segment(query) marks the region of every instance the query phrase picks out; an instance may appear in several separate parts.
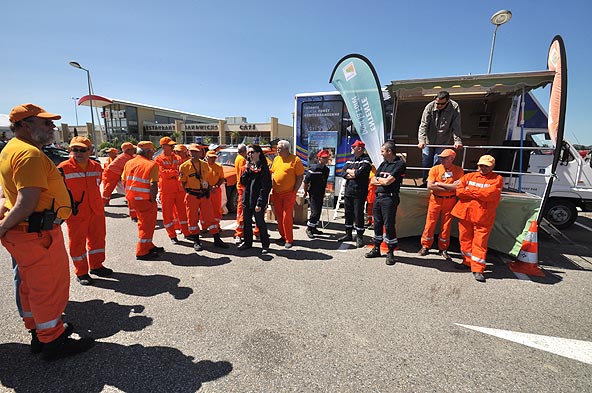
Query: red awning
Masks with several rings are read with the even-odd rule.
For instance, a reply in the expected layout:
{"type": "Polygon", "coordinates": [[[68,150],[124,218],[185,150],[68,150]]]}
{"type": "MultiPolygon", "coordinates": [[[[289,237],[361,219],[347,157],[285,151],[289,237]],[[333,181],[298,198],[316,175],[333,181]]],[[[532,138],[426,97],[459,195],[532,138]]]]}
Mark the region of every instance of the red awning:
{"type": "Polygon", "coordinates": [[[113,101],[107,98],[97,95],[87,95],[82,97],[81,97],[78,102],[79,107],[80,106],[90,106],[90,100],[92,96],[92,103],[93,107],[97,107],[101,108],[108,105],[113,103],[113,101]]]}

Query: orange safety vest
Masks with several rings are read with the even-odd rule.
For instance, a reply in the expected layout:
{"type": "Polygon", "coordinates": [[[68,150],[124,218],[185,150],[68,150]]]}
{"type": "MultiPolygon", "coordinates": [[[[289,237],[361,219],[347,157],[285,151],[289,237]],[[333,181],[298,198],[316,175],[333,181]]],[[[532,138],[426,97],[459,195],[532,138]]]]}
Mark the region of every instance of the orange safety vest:
{"type": "Polygon", "coordinates": [[[125,164],[135,156],[124,153],[122,153],[119,155],[111,162],[106,170],[110,171],[119,176],[122,174],[125,164]]]}
{"type": "Polygon", "coordinates": [[[84,216],[91,213],[100,214],[104,211],[103,203],[99,185],[101,182],[102,170],[101,165],[93,160],[89,160],[85,171],[82,168],[72,156],[69,159],[59,164],[57,167],[63,170],[65,182],[72,195],[73,202],[78,205],[78,215],[84,216]]]}
{"type": "Polygon", "coordinates": [[[460,183],[456,190],[456,194],[459,200],[452,211],[452,215],[460,219],[484,226],[489,226],[494,224],[496,213],[496,209],[500,201],[503,184],[503,178],[499,175],[492,172],[484,176],[478,172],[474,172],[465,175],[460,179],[460,183]]]}
{"type": "Polygon", "coordinates": [[[159,188],[162,193],[169,193],[184,192],[183,188],[179,180],[179,167],[182,162],[182,160],[177,154],[173,153],[169,156],[167,156],[163,153],[156,157],[154,161],[159,167],[159,188]]]}
{"type": "Polygon", "coordinates": [[[131,200],[150,200],[150,189],[151,183],[150,174],[156,163],[142,156],[138,155],[126,163],[124,168],[125,182],[126,199],[131,200]]]}

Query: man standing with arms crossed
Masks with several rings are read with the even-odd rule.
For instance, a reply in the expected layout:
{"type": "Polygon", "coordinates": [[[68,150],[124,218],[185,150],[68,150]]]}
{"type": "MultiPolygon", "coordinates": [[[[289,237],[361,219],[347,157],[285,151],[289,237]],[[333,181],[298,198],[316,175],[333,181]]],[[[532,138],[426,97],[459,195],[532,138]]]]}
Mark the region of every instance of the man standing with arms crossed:
{"type": "Polygon", "coordinates": [[[101,165],[90,159],[93,147],[92,143],[88,138],[79,136],[72,139],[69,145],[72,155],[68,160],[61,163],[58,167],[63,173],[67,187],[72,195],[74,207],[71,215],[66,221],[68,231],[70,256],[72,259],[77,280],[82,285],[91,285],[93,281],[89,274],[89,267],[92,274],[102,277],[109,277],[114,271],[102,265],[105,260],[106,228],[104,208],[100,191],[101,165]]]}
{"type": "Polygon", "coordinates": [[[296,194],[302,183],[304,176],[304,167],[301,160],[295,155],[290,153],[290,143],[286,140],[279,140],[277,147],[277,151],[278,155],[274,158],[271,169],[272,175],[272,192],[271,199],[278,224],[278,230],[281,236],[279,243],[283,243],[287,249],[291,248],[294,240],[293,235],[293,213],[296,200],[296,194]]]}
{"type": "Polygon", "coordinates": [[[0,213],[0,240],[16,262],[15,277],[15,286],[19,312],[32,335],[31,348],[32,353],[42,353],[42,359],[51,360],[74,355],[88,350],[95,344],[91,339],[74,340],[68,337],[72,332],[72,327],[63,323],[61,318],[69,299],[69,261],[60,224],[71,215],[71,200],[62,176],[56,167],[42,151],[41,147],[54,141],[54,121],[62,117],[47,112],[42,108],[33,104],[21,104],[11,110],[9,117],[15,137],[10,140],[0,154],[0,184],[2,191],[0,213]]]}
{"type": "Polygon", "coordinates": [[[452,149],[446,149],[439,154],[440,164],[431,168],[427,180],[427,187],[431,192],[426,219],[425,227],[421,239],[422,248],[418,252],[418,256],[424,256],[428,254],[434,240],[434,233],[439,217],[441,221],[441,226],[438,241],[438,248],[440,255],[448,261],[452,261],[447,252],[449,245],[450,235],[453,217],[451,212],[456,202],[456,188],[460,179],[464,173],[461,168],[453,164],[457,153],[452,149]]]}
{"type": "Polygon", "coordinates": [[[218,156],[214,150],[209,150],[206,154],[206,161],[209,170],[206,176],[206,180],[210,186],[210,198],[213,210],[215,222],[219,230],[222,216],[222,191],[221,187],[225,180],[223,167],[216,162],[218,156]]]}
{"type": "Polygon", "coordinates": [[[371,251],[365,254],[366,258],[381,257],[380,248],[383,240],[386,242],[388,249],[386,260],[386,265],[394,265],[396,261],[394,254],[394,250],[398,243],[395,226],[397,209],[400,201],[399,196],[400,187],[406,170],[406,166],[402,159],[395,155],[395,144],[393,140],[388,140],[381,146],[381,154],[384,160],[377,169],[375,176],[371,178],[371,183],[377,186],[376,193],[376,198],[373,209],[374,221],[374,246],[371,251]],[[383,235],[386,230],[386,236],[383,235]]]}
{"type": "MultiPolygon", "coordinates": [[[[461,128],[461,114],[459,105],[455,101],[451,100],[447,91],[440,91],[434,101],[427,104],[423,111],[418,132],[418,148],[422,149],[422,167],[429,168],[437,164],[437,155],[443,151],[445,147],[429,147],[425,145],[450,145],[454,144],[455,149],[462,149],[461,128]]],[[[424,169],[423,182],[422,187],[427,187],[426,179],[428,175],[428,171],[424,169]]]]}
{"type": "Polygon", "coordinates": [[[235,239],[235,243],[239,244],[244,236],[244,217],[242,204],[243,196],[245,188],[240,182],[240,178],[242,174],[245,170],[247,163],[247,146],[242,143],[238,145],[237,151],[237,155],[235,159],[234,165],[236,173],[236,191],[238,194],[238,201],[236,213],[236,221],[237,227],[234,235],[235,239]]]}
{"type": "Polygon", "coordinates": [[[164,248],[155,246],[153,242],[153,236],[155,229],[157,218],[157,206],[156,199],[158,191],[159,167],[152,159],[155,151],[155,148],[151,141],[140,141],[137,146],[137,155],[125,164],[122,175],[122,179],[125,183],[126,195],[126,199],[130,207],[136,211],[138,219],[137,225],[139,234],[136,250],[136,259],[141,260],[151,260],[157,258],[164,250],[164,248]]]}
{"type": "Polygon", "coordinates": [[[364,215],[364,207],[368,192],[369,177],[372,164],[369,156],[365,152],[365,144],[360,140],[356,140],[351,147],[354,157],[347,161],[343,169],[343,178],[346,179],[344,197],[345,223],[345,228],[346,234],[338,239],[339,242],[353,241],[352,233],[355,228],[357,234],[356,239],[356,247],[361,249],[364,245],[363,236],[365,230],[364,215]]]}
{"type": "MultiPolygon", "coordinates": [[[[478,171],[464,175],[460,180],[456,190],[459,200],[452,211],[452,215],[458,218],[459,238],[463,260],[463,264],[470,267],[475,279],[480,282],[486,282],[483,274],[485,270],[489,236],[495,220],[496,209],[500,202],[503,183],[503,178],[499,175],[494,173],[495,159],[489,155],[484,155],[477,161],[478,171]]],[[[460,269],[463,265],[459,265],[460,269]]]]}
{"type": "Polygon", "coordinates": [[[179,180],[179,167],[182,162],[180,157],[172,152],[176,143],[169,137],[164,137],[160,139],[160,145],[164,151],[154,160],[159,168],[159,183],[162,213],[163,225],[171,242],[175,245],[179,243],[174,226],[175,220],[174,212],[177,211],[181,231],[186,238],[190,235],[184,202],[185,192],[179,180]]]}

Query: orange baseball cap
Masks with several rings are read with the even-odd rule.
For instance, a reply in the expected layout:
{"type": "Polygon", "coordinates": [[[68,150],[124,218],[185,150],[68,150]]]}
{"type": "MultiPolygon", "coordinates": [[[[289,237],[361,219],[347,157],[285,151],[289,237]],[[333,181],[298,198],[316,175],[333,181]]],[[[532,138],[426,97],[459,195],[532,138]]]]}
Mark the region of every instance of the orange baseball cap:
{"type": "Polygon", "coordinates": [[[456,152],[452,149],[445,149],[439,154],[437,155],[440,157],[447,157],[452,156],[454,159],[456,156],[456,152]]]}
{"type": "Polygon", "coordinates": [[[189,145],[188,150],[193,151],[200,151],[203,147],[201,145],[194,143],[193,143],[189,145]]]}
{"type": "Polygon", "coordinates": [[[109,149],[105,150],[106,153],[110,153],[113,152],[117,153],[119,151],[115,148],[107,148],[109,149]]]}
{"type": "Polygon", "coordinates": [[[9,115],[9,119],[11,123],[15,123],[26,118],[31,117],[38,117],[46,119],[55,120],[61,119],[60,115],[50,113],[46,111],[42,108],[33,104],[29,103],[15,106],[11,111],[9,115]]]}
{"type": "Polygon", "coordinates": [[[485,155],[481,156],[477,164],[477,166],[483,165],[486,166],[490,167],[494,165],[495,165],[495,159],[493,156],[489,155],[485,155]]]}
{"type": "Polygon", "coordinates": [[[87,138],[82,136],[74,136],[70,142],[69,147],[76,147],[91,148],[93,145],[91,141],[87,138]]]}
{"type": "Polygon", "coordinates": [[[122,151],[130,148],[135,148],[135,146],[130,142],[125,142],[121,145],[121,149],[122,151]]]}
{"type": "Polygon", "coordinates": [[[214,150],[210,150],[206,153],[206,157],[212,157],[216,158],[218,157],[215,151],[214,150]]]}
{"type": "Polygon", "coordinates": [[[142,149],[155,149],[155,148],[154,144],[150,141],[142,141],[138,142],[137,146],[142,149]]]}
{"type": "Polygon", "coordinates": [[[177,144],[174,148],[175,151],[187,151],[187,147],[183,144],[177,144]]]}
{"type": "Polygon", "coordinates": [[[174,141],[169,137],[162,137],[160,140],[160,145],[176,145],[176,142],[174,141]]]}

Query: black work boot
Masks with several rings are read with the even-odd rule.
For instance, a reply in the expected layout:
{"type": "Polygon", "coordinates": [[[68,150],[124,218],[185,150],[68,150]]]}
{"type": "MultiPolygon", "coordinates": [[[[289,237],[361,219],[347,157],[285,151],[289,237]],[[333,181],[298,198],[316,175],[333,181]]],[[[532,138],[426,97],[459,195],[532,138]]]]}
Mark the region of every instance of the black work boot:
{"type": "Polygon", "coordinates": [[[93,338],[84,338],[77,340],[72,339],[67,336],[69,332],[65,331],[58,338],[53,341],[44,344],[41,354],[42,360],[51,361],[75,355],[86,351],[93,347],[95,343],[93,338]]]}
{"type": "Polygon", "coordinates": [[[202,251],[203,249],[198,233],[192,236],[194,236],[194,242],[193,247],[196,252],[202,251]]]}
{"type": "Polygon", "coordinates": [[[352,230],[346,230],[346,234],[338,239],[336,240],[340,242],[353,241],[352,230]]]}
{"type": "MultiPolygon", "coordinates": [[[[30,332],[32,336],[31,341],[31,353],[36,354],[40,353],[43,349],[43,343],[39,341],[36,330],[34,329],[33,329],[28,332],[30,332]]],[[[69,323],[63,323],[64,329],[65,327],[65,332],[67,337],[71,335],[73,333],[74,329],[74,328],[73,324],[69,323]]]]}
{"type": "Polygon", "coordinates": [[[214,245],[217,247],[227,249],[229,248],[229,245],[223,242],[219,234],[219,233],[213,235],[214,239],[214,245]]]}
{"type": "Polygon", "coordinates": [[[393,249],[389,249],[387,253],[385,264],[390,266],[395,264],[397,262],[397,258],[394,255],[394,251],[393,249]]]}
{"type": "Polygon", "coordinates": [[[365,255],[366,258],[374,258],[379,257],[381,256],[380,247],[379,245],[374,245],[374,247],[367,253],[365,255]]]}
{"type": "Polygon", "coordinates": [[[356,247],[359,248],[363,248],[365,244],[364,243],[363,237],[363,233],[358,232],[356,238],[356,247]]]}
{"type": "Polygon", "coordinates": [[[308,238],[313,239],[315,238],[313,230],[311,227],[307,227],[306,232],[306,236],[307,234],[308,238]]]}

